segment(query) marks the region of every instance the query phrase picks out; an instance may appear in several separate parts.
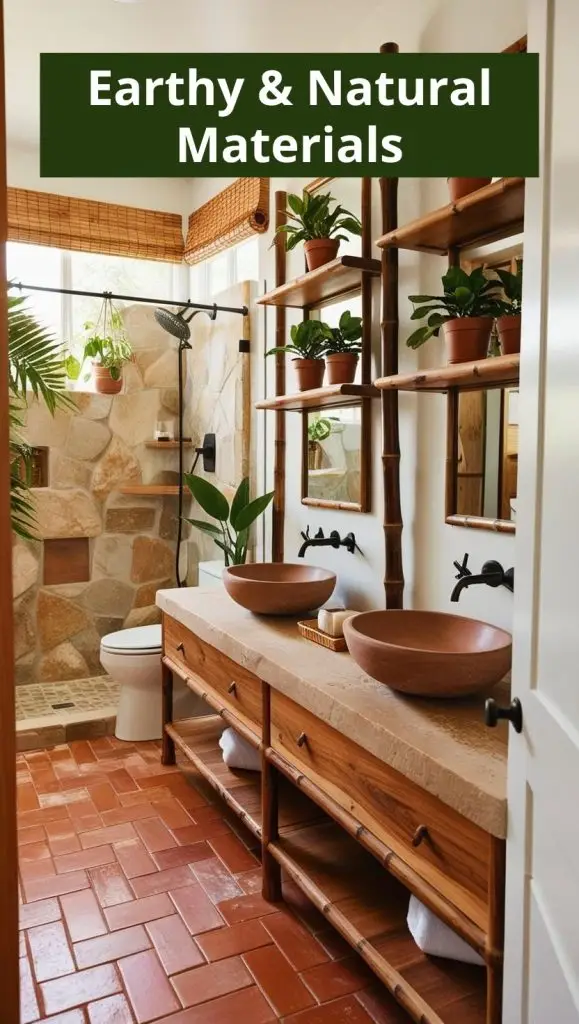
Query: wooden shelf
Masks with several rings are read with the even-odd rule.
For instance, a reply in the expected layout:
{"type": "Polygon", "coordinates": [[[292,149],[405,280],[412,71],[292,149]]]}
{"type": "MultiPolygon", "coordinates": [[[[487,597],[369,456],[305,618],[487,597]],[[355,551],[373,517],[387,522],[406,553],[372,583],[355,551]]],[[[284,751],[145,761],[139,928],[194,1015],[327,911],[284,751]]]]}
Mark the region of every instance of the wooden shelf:
{"type": "MultiPolygon", "coordinates": [[[[180,750],[239,817],[256,837],[261,838],[261,772],[229,769],[224,763],[219,739],[224,730],[224,721],[220,715],[208,715],[174,722],[165,726],[167,732],[180,750]]],[[[279,800],[279,812],[280,834],[284,835],[310,822],[318,821],[324,817],[323,812],[306,796],[284,778],[280,785],[279,800]]]]}
{"type": "Polygon", "coordinates": [[[273,410],[296,411],[311,410],[355,404],[359,403],[362,398],[379,398],[379,392],[373,385],[340,384],[340,385],[332,385],[312,390],[299,392],[294,394],[274,397],[262,401],[256,404],[255,408],[259,410],[273,410]]]}
{"type": "Polygon", "coordinates": [[[379,277],[381,270],[380,260],[345,255],[276,288],[257,299],[258,304],[306,309],[320,308],[341,296],[360,289],[364,271],[379,277]]]}
{"type": "Polygon", "coordinates": [[[450,389],[467,390],[516,386],[519,382],[520,355],[494,356],[478,361],[454,364],[411,374],[401,374],[380,378],[374,383],[377,389],[386,390],[433,392],[446,392],[450,389]]]}
{"type": "Polygon", "coordinates": [[[486,972],[483,968],[428,956],[422,953],[414,942],[406,924],[408,893],[375,859],[333,822],[323,822],[282,836],[268,847],[272,855],[325,916],[368,963],[414,1020],[429,1024],[486,1024],[486,972]]]}
{"type": "Polygon", "coordinates": [[[143,496],[175,496],[179,494],[179,489],[178,485],[160,484],[157,485],[135,484],[122,486],[118,488],[118,493],[126,495],[143,496]]]}
{"type": "MultiPolygon", "coordinates": [[[[145,443],[145,447],[151,449],[165,449],[172,450],[179,449],[179,440],[165,441],[160,441],[152,440],[145,443]]],[[[193,442],[189,439],[183,442],[183,448],[190,448],[193,446],[193,442]]]]}
{"type": "Polygon", "coordinates": [[[525,178],[512,177],[502,179],[392,231],[379,238],[376,244],[382,248],[393,247],[444,255],[451,249],[461,249],[494,241],[519,233],[523,230],[524,216],[525,178]]]}

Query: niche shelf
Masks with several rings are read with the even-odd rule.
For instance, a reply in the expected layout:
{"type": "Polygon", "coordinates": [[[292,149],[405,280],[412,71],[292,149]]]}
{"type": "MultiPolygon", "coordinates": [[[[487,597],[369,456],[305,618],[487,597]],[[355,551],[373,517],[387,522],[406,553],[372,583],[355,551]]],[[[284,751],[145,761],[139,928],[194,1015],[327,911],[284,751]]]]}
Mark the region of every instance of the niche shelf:
{"type": "Polygon", "coordinates": [[[383,235],[376,243],[380,248],[392,247],[442,255],[451,251],[488,243],[522,232],[524,223],[525,178],[507,177],[482,188],[383,235]]]}
{"type": "Polygon", "coordinates": [[[299,411],[331,408],[333,406],[341,407],[351,404],[359,404],[362,398],[379,398],[379,391],[373,385],[338,384],[293,394],[274,397],[256,403],[256,409],[261,410],[299,411]]]}
{"type": "Polygon", "coordinates": [[[380,261],[375,259],[344,255],[291,281],[279,286],[257,299],[257,303],[265,305],[297,308],[308,310],[321,307],[348,293],[360,290],[364,272],[379,277],[381,270],[380,261]]]}
{"type": "MultiPolygon", "coordinates": [[[[179,440],[163,441],[152,440],[145,442],[145,447],[149,449],[155,449],[159,450],[163,449],[172,450],[179,450],[179,440]]],[[[190,448],[193,446],[193,442],[189,439],[183,441],[184,448],[190,448]]]]}
{"type": "Polygon", "coordinates": [[[135,484],[118,487],[118,493],[126,495],[143,496],[175,496],[179,494],[179,489],[178,485],[159,484],[158,485],[135,484]]]}
{"type": "Polygon", "coordinates": [[[406,391],[444,393],[451,389],[466,390],[515,386],[519,383],[520,354],[491,357],[477,361],[453,364],[410,374],[399,374],[376,379],[375,386],[378,391],[406,391]]]}

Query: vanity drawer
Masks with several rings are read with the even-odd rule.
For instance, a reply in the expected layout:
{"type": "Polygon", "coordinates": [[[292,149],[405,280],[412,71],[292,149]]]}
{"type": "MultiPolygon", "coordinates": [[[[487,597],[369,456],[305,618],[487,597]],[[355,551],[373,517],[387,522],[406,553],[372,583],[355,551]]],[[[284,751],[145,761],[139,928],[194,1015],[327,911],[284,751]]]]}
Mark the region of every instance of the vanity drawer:
{"type": "Polygon", "coordinates": [[[271,690],[271,744],[275,751],[291,763],[380,840],[409,866],[479,926],[486,929],[488,922],[488,885],[491,845],[491,836],[433,796],[283,695],[271,690]],[[418,846],[414,846],[423,827],[428,831],[418,846]]]}
{"type": "Polygon", "coordinates": [[[262,685],[259,679],[208,644],[171,617],[163,616],[163,650],[175,665],[182,667],[184,676],[192,679],[199,693],[207,692],[217,705],[225,707],[257,733],[261,734],[262,710],[262,685]]]}

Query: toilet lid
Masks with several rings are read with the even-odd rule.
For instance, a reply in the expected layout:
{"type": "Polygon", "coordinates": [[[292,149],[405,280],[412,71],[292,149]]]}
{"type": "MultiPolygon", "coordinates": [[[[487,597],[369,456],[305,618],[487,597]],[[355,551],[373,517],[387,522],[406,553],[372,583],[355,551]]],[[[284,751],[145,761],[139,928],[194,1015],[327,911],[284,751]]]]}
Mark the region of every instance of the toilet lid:
{"type": "Polygon", "coordinates": [[[101,649],[122,654],[135,654],[158,653],[162,650],[162,628],[160,624],[155,624],[121,630],[104,636],[101,641],[101,649]]]}

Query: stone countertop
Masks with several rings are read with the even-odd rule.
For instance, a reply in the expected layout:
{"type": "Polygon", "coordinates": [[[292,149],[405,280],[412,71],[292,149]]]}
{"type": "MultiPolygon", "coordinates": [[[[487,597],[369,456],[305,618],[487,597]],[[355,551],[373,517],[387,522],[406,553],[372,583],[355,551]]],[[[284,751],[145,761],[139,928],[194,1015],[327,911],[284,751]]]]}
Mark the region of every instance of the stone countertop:
{"type": "MultiPolygon", "coordinates": [[[[503,839],[506,834],[506,796],[507,728],[488,729],[483,722],[484,696],[462,700],[436,700],[404,696],[371,679],[355,663],[348,653],[334,653],[299,636],[295,619],[256,616],[236,605],[222,589],[193,588],[177,590],[164,590],[157,592],[157,606],[212,646],[284,694],[488,832],[503,839]]],[[[503,683],[493,693],[508,700],[503,683]]]]}

